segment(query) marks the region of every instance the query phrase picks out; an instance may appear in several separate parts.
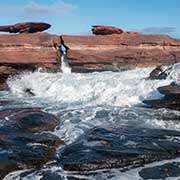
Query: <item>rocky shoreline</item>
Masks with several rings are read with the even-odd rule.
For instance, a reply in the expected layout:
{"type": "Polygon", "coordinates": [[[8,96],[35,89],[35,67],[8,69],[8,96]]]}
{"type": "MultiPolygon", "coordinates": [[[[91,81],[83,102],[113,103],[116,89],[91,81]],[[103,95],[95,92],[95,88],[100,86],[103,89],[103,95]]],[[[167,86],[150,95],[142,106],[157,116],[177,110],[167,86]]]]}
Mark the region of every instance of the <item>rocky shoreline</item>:
{"type": "MultiPolygon", "coordinates": [[[[142,167],[139,175],[145,179],[156,177],[161,178],[165,178],[171,175],[179,176],[179,162],[170,162],[163,165],[156,165],[157,168],[153,167],[143,167],[146,165],[155,162],[172,159],[180,158],[180,132],[175,130],[152,128],[134,125],[118,125],[119,118],[122,118],[118,111],[111,112],[111,118],[117,118],[114,125],[111,120],[107,125],[98,125],[88,127],[88,123],[84,122],[84,133],[79,135],[75,141],[69,144],[60,139],[54,132],[56,128],[60,128],[66,122],[61,119],[68,119],[68,123],[72,123],[73,131],[79,126],[81,121],[80,114],[83,112],[87,115],[82,117],[84,121],[91,112],[78,111],[74,113],[72,109],[64,110],[54,115],[44,111],[33,104],[31,108],[20,108],[8,106],[13,102],[1,100],[0,104],[3,108],[0,111],[0,179],[2,179],[10,173],[19,170],[28,170],[20,173],[19,177],[25,177],[32,173],[37,173],[43,179],[62,179],[60,174],[45,169],[54,165],[62,168],[61,169],[69,172],[67,179],[78,179],[80,178],[71,177],[70,173],[74,171],[83,175],[90,172],[93,174],[98,173],[93,171],[105,169],[120,168],[122,172],[133,168],[142,167]],[[157,173],[151,173],[156,170],[157,173]]],[[[180,40],[164,35],[146,35],[136,32],[126,32],[119,28],[108,26],[93,26],[92,31],[94,35],[88,36],[54,35],[42,32],[49,25],[32,23],[24,23],[11,26],[4,26],[0,27],[0,31],[17,32],[21,33],[12,35],[6,34],[0,35],[0,89],[7,89],[6,81],[8,77],[18,74],[24,71],[34,71],[39,68],[42,68],[49,72],[57,72],[61,71],[62,57],[65,52],[72,72],[85,73],[99,71],[119,71],[136,68],[157,66],[150,74],[149,78],[143,80],[165,80],[168,76],[174,64],[180,62],[180,40]]],[[[180,85],[174,82],[167,86],[159,87],[157,90],[165,96],[160,99],[147,99],[142,102],[152,108],[167,108],[180,111],[180,85]]],[[[99,119],[103,122],[109,116],[109,112],[105,110],[93,112],[93,119],[99,119]]],[[[129,119],[133,121],[143,115],[131,112],[129,117],[127,116],[128,112],[122,108],[121,110],[125,114],[124,119],[129,119]]],[[[25,91],[31,97],[35,96],[34,92],[29,87],[25,91]]]]}
{"type": "MultiPolygon", "coordinates": [[[[67,54],[68,63],[72,70],[72,72],[80,72],[109,71],[117,71],[135,68],[136,67],[146,67],[163,65],[176,63],[180,61],[180,40],[172,38],[166,35],[147,35],[136,32],[126,32],[118,28],[109,26],[93,26],[92,32],[96,35],[88,36],[54,35],[42,32],[38,32],[33,29],[36,33],[26,33],[9,35],[7,34],[0,34],[0,41],[0,82],[2,89],[4,83],[8,76],[27,70],[32,71],[40,67],[45,68],[49,71],[54,72],[60,71],[62,52],[64,46],[67,54]]],[[[29,26],[29,32],[31,32],[29,25],[25,23],[26,31],[29,26]]],[[[20,29],[21,33],[25,31],[24,29],[20,29]]]]}

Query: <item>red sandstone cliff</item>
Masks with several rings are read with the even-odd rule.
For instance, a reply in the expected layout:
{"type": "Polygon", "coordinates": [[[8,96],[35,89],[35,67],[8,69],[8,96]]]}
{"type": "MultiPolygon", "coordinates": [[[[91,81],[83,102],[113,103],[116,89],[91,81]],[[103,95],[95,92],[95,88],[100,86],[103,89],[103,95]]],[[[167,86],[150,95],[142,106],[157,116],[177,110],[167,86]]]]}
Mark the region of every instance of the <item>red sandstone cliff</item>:
{"type": "Polygon", "coordinates": [[[116,71],[138,67],[156,66],[164,64],[172,64],[180,61],[180,40],[171,38],[171,37],[164,35],[145,35],[135,32],[124,32],[120,34],[89,36],[72,36],[64,35],[60,36],[56,35],[52,35],[45,33],[22,34],[12,35],[0,35],[0,85],[10,74],[14,74],[20,71],[27,70],[33,70],[39,67],[44,67],[51,71],[55,71],[59,70],[61,53],[60,49],[61,43],[67,48],[67,56],[69,64],[74,72],[87,72],[111,70],[116,71]]]}
{"type": "Polygon", "coordinates": [[[123,69],[127,69],[131,68],[140,67],[155,66],[165,64],[172,64],[180,61],[180,40],[174,39],[168,36],[164,35],[146,35],[130,32],[132,33],[126,33],[109,35],[103,36],[104,35],[92,36],[71,36],[65,35],[61,36],[62,42],[67,49],[67,57],[71,66],[73,71],[78,72],[84,72],[99,71],[110,70],[117,71],[123,69]]]}
{"type": "Polygon", "coordinates": [[[33,70],[39,67],[44,67],[48,69],[49,70],[55,70],[59,69],[60,59],[60,37],[56,35],[52,35],[45,33],[33,33],[35,34],[31,34],[5,35],[0,35],[0,79],[0,83],[5,79],[6,79],[8,75],[17,73],[17,72],[25,70],[33,70]]]}

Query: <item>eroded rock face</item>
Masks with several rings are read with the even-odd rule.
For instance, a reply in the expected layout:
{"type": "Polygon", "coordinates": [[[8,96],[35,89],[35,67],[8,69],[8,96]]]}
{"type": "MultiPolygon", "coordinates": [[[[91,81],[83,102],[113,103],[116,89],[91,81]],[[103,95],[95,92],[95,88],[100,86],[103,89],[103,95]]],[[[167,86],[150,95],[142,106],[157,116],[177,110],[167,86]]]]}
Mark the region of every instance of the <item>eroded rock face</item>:
{"type": "Polygon", "coordinates": [[[32,34],[28,34],[10,35],[0,35],[0,68],[1,84],[6,81],[7,77],[14,74],[19,73],[25,70],[33,71],[38,68],[40,67],[45,68],[50,71],[56,71],[59,69],[60,65],[60,60],[61,54],[59,46],[61,45],[60,41],[60,37],[55,35],[51,35],[46,33],[36,33],[32,34]]]}
{"type": "Polygon", "coordinates": [[[72,144],[66,147],[63,151],[61,155],[60,161],[64,166],[64,170],[77,171],[84,171],[101,169],[105,168],[122,168],[143,166],[143,165],[151,162],[174,158],[180,156],[180,142],[177,137],[180,137],[180,132],[165,130],[152,129],[138,128],[126,126],[121,126],[119,127],[97,127],[91,130],[84,136],[72,144]]]}
{"type": "Polygon", "coordinates": [[[103,71],[107,70],[116,71],[138,67],[145,67],[172,64],[180,61],[180,40],[174,39],[168,36],[164,35],[147,35],[135,33],[126,33],[110,35],[102,36],[104,35],[94,36],[71,36],[65,35],[61,36],[62,43],[67,49],[67,56],[69,63],[72,68],[72,71],[77,72],[82,72],[103,71]]]}
{"type": "Polygon", "coordinates": [[[27,109],[9,109],[0,111],[0,124],[1,122],[0,131],[0,177],[1,179],[7,174],[12,171],[30,168],[40,167],[48,162],[56,159],[56,150],[63,142],[56,136],[50,133],[44,131],[51,131],[55,128],[58,123],[58,119],[54,116],[44,112],[39,109],[35,108],[29,108],[27,109]]]}
{"type": "Polygon", "coordinates": [[[92,33],[96,35],[103,35],[118,34],[122,34],[123,32],[123,30],[119,28],[111,26],[104,26],[101,25],[97,26],[92,26],[93,28],[92,29],[92,33]]]}
{"type": "Polygon", "coordinates": [[[40,22],[25,22],[23,23],[18,23],[14,25],[2,26],[0,26],[0,31],[4,32],[15,33],[31,33],[40,32],[48,29],[52,26],[51,25],[46,23],[40,22]]]}

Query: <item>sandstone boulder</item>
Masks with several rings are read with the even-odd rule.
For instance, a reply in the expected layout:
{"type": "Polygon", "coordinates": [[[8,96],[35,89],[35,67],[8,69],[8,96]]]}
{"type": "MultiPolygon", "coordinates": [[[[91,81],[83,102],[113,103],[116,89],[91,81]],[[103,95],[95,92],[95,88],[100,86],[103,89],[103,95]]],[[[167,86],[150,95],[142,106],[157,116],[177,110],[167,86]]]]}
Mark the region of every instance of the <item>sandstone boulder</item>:
{"type": "Polygon", "coordinates": [[[112,26],[104,26],[100,25],[102,26],[98,25],[100,26],[91,26],[93,27],[92,30],[93,34],[98,35],[103,35],[118,34],[122,34],[123,32],[123,30],[112,26]]]}
{"type": "Polygon", "coordinates": [[[0,31],[4,32],[15,33],[31,33],[40,32],[48,29],[52,26],[51,25],[46,23],[40,22],[25,22],[23,23],[18,23],[14,25],[2,26],[0,26],[0,31]]]}

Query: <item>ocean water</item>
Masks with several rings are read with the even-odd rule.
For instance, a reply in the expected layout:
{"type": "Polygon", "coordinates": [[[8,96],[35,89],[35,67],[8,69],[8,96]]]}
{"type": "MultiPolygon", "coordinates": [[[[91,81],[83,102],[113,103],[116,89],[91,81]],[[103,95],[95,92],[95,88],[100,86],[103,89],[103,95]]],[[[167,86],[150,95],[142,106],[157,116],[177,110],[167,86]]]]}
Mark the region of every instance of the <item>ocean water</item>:
{"type": "MultiPolygon", "coordinates": [[[[63,73],[48,73],[42,70],[39,70],[35,72],[24,72],[16,76],[11,77],[6,81],[11,91],[0,91],[0,100],[8,100],[12,101],[11,105],[0,106],[0,110],[11,107],[40,107],[50,113],[57,115],[60,120],[60,125],[51,133],[55,134],[65,141],[66,144],[70,144],[76,140],[80,135],[84,134],[87,130],[96,126],[107,125],[128,125],[138,127],[158,128],[175,130],[179,131],[180,127],[180,112],[166,109],[151,109],[141,102],[146,99],[155,99],[164,96],[158,92],[157,88],[161,86],[168,85],[172,82],[179,82],[180,74],[180,64],[175,64],[170,71],[167,80],[152,80],[148,79],[149,74],[153,68],[139,68],[132,70],[117,72],[97,72],[85,74],[71,73],[70,69],[64,64],[63,69],[63,73]],[[31,94],[26,91],[30,90],[31,94]]],[[[113,169],[107,173],[103,171],[97,171],[96,175],[89,175],[85,178],[94,179],[131,180],[142,180],[138,173],[142,168],[136,168],[123,173],[117,169],[113,169]]],[[[61,167],[52,166],[42,168],[42,171],[50,170],[61,174],[63,180],[69,175],[83,179],[85,175],[63,171],[61,167]]],[[[36,180],[41,179],[41,174],[37,172],[30,172],[29,174],[21,179],[36,180]]],[[[6,176],[5,180],[20,180],[20,174],[25,171],[18,171],[6,176]]],[[[165,163],[171,161],[163,161],[155,163],[148,164],[147,167],[165,163]]],[[[178,158],[174,160],[180,162],[178,158]]],[[[175,180],[179,178],[174,178],[175,180]]]]}

